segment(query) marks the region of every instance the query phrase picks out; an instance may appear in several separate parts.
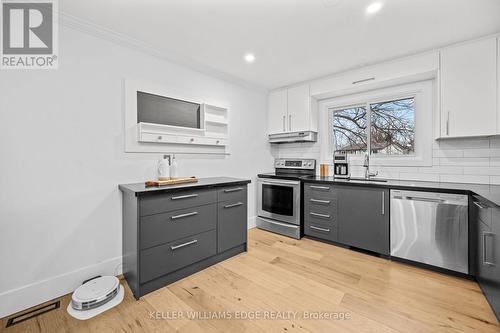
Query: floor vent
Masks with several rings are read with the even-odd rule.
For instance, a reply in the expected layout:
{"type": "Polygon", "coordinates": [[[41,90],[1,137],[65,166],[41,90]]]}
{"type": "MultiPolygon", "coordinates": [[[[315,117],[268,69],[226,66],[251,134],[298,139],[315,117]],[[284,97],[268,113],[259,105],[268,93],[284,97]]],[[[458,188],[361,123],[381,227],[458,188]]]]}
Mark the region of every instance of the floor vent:
{"type": "Polygon", "coordinates": [[[29,311],[15,316],[8,319],[6,326],[6,328],[20,323],[33,318],[42,314],[58,309],[60,306],[60,302],[58,299],[57,301],[35,308],[29,311]]]}

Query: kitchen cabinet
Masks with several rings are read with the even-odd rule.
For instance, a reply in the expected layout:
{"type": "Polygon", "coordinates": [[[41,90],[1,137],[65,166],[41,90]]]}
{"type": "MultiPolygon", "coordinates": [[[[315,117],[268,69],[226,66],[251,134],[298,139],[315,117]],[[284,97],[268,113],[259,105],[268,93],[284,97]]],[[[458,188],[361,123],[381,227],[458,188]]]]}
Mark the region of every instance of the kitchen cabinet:
{"type": "Polygon", "coordinates": [[[287,123],[288,119],[287,110],[287,89],[282,89],[271,92],[268,97],[268,131],[270,134],[286,132],[288,127],[287,123]]]}
{"type": "Polygon", "coordinates": [[[312,81],[310,87],[311,96],[314,96],[319,99],[328,98],[350,94],[379,87],[387,86],[396,82],[406,82],[431,78],[435,76],[439,68],[439,52],[435,51],[406,57],[363,67],[358,69],[350,70],[341,74],[331,76],[321,79],[312,81]]]}
{"type": "Polygon", "coordinates": [[[389,237],[390,231],[389,208],[389,190],[372,187],[352,186],[338,186],[338,242],[347,245],[371,251],[385,255],[389,255],[389,237]]]}
{"type": "Polygon", "coordinates": [[[146,189],[143,184],[120,185],[123,195],[123,224],[122,228],[123,264],[123,274],[135,297],[139,298],[150,292],[246,250],[247,246],[247,181],[239,180],[228,182],[226,177],[221,184],[201,179],[199,183],[211,183],[205,187],[188,184],[169,189],[163,188],[146,189]]]}
{"type": "Polygon", "coordinates": [[[500,318],[500,207],[487,204],[476,199],[474,199],[471,209],[475,228],[476,242],[476,246],[473,252],[476,256],[476,260],[475,276],[480,286],[490,305],[498,318],[500,318]]]}
{"type": "Polygon", "coordinates": [[[288,129],[290,132],[305,131],[311,130],[310,122],[311,106],[310,94],[309,89],[309,85],[300,85],[288,89],[288,129]]]}
{"type": "Polygon", "coordinates": [[[332,185],[326,184],[306,184],[304,186],[304,234],[313,237],[330,241],[337,241],[338,222],[337,213],[337,192],[332,185]]]}
{"type": "Polygon", "coordinates": [[[492,135],[498,133],[497,122],[497,42],[496,38],[489,38],[443,49],[440,55],[441,65],[440,69],[441,115],[441,126],[440,133],[441,138],[492,135]]]}
{"type": "Polygon", "coordinates": [[[305,84],[277,90],[270,92],[268,98],[268,133],[271,134],[308,131],[312,131],[317,132],[317,107],[310,97],[310,93],[309,84],[305,84]]]}

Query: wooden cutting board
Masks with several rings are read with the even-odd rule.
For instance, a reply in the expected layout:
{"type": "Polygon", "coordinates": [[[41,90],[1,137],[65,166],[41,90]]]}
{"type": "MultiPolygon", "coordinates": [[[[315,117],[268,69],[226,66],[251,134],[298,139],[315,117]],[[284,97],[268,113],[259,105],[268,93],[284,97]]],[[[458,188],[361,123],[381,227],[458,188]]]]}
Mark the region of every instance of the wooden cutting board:
{"type": "Polygon", "coordinates": [[[172,178],[168,180],[162,180],[146,181],[145,183],[146,187],[157,186],[165,186],[178,184],[189,183],[193,183],[198,182],[198,179],[194,176],[190,177],[188,177],[172,178]]]}

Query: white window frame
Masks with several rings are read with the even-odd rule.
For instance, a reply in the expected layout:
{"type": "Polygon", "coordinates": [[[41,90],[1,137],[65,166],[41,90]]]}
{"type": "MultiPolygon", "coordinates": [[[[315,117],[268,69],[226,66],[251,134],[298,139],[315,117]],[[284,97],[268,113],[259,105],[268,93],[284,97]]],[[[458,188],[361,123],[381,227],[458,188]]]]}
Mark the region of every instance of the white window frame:
{"type": "MultiPolygon", "coordinates": [[[[349,107],[366,105],[368,107],[367,112],[367,122],[370,118],[370,112],[369,104],[406,98],[415,97],[415,149],[413,154],[407,155],[396,155],[370,154],[370,164],[382,166],[432,166],[432,161],[433,139],[435,99],[434,96],[434,80],[427,80],[410,83],[342,96],[332,98],[320,101],[319,108],[321,111],[319,117],[321,126],[320,131],[325,135],[320,135],[321,151],[321,160],[329,163],[333,163],[333,153],[335,148],[332,127],[333,129],[333,110],[345,109],[349,107]]],[[[348,155],[351,165],[362,165],[364,156],[348,155]]],[[[370,133],[367,133],[367,140],[370,140],[370,133]]]]}

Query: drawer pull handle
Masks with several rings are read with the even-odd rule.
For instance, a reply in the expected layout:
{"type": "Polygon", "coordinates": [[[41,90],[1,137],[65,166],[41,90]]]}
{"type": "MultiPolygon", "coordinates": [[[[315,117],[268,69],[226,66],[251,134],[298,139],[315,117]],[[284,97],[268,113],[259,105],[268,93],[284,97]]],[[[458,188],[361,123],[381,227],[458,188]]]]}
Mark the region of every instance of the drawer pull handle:
{"type": "Polygon", "coordinates": [[[243,190],[243,188],[239,187],[240,188],[226,189],[225,188],[224,192],[227,193],[235,192],[243,190]]]}
{"type": "Polygon", "coordinates": [[[317,217],[323,218],[330,219],[331,216],[326,214],[322,214],[311,212],[310,211],[310,215],[317,217]]]}
{"type": "Polygon", "coordinates": [[[486,237],[489,236],[494,237],[494,233],[490,232],[483,232],[483,246],[482,250],[483,254],[483,265],[491,266],[495,266],[496,265],[492,262],[486,260],[487,253],[486,237]]]}
{"type": "Polygon", "coordinates": [[[243,202],[239,202],[237,203],[226,205],[224,207],[225,209],[230,208],[237,207],[243,205],[243,202]]]}
{"type": "Polygon", "coordinates": [[[182,218],[184,218],[196,215],[199,213],[197,212],[192,212],[190,213],[182,214],[174,216],[171,216],[171,219],[174,220],[182,218]]]}
{"type": "Polygon", "coordinates": [[[310,227],[309,225],[310,229],[321,231],[324,232],[330,232],[330,229],[323,228],[317,227],[311,225],[310,227]]]}
{"type": "Polygon", "coordinates": [[[330,200],[326,200],[312,199],[311,197],[310,202],[325,204],[330,204],[331,202],[330,200]]]}
{"type": "Polygon", "coordinates": [[[323,190],[330,190],[330,187],[328,186],[310,186],[310,189],[323,190]]]}
{"type": "Polygon", "coordinates": [[[174,197],[171,197],[171,200],[176,200],[192,198],[198,197],[198,194],[189,194],[191,195],[186,195],[174,197]]]}
{"type": "Polygon", "coordinates": [[[198,242],[196,239],[190,241],[179,245],[171,246],[170,247],[172,251],[175,250],[188,246],[194,244],[198,242]]]}

